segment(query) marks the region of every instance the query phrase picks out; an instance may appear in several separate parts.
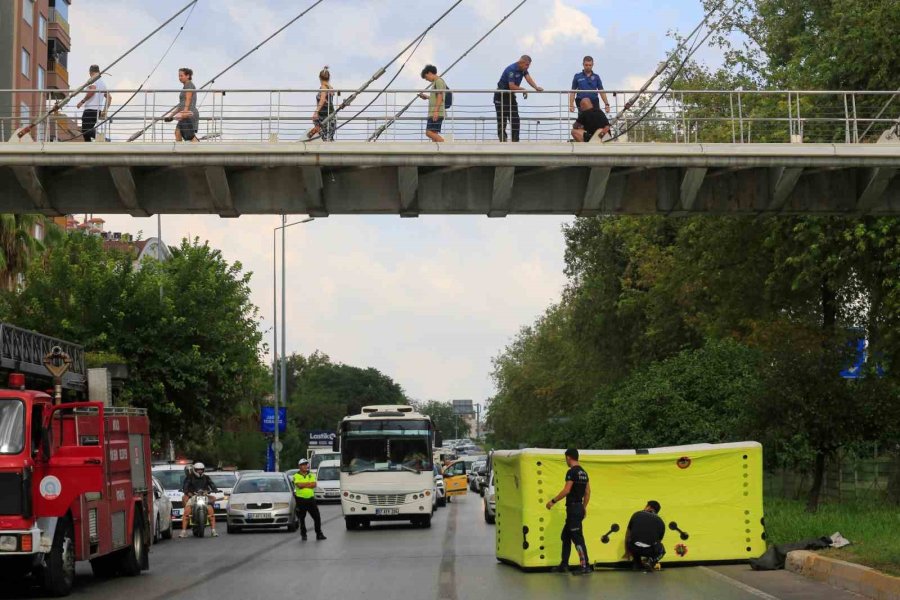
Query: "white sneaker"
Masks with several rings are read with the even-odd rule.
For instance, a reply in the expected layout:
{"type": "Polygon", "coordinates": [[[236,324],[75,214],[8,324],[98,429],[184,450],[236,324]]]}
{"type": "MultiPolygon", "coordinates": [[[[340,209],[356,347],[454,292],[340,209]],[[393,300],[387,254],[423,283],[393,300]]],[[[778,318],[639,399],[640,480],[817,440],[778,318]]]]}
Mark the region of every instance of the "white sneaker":
{"type": "Polygon", "coordinates": [[[211,529],[211,533],[212,537],[217,537],[219,536],[216,530],[215,529],[211,529]]]}
{"type": "Polygon", "coordinates": [[[188,534],[186,530],[182,530],[179,536],[181,538],[187,538],[188,536],[188,534]]]}

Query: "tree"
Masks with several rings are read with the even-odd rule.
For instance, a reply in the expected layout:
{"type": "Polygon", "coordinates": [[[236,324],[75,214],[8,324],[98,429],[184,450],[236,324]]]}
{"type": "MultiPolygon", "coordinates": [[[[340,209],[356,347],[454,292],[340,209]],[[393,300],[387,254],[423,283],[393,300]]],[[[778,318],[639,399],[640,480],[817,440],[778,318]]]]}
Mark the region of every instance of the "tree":
{"type": "Polygon", "coordinates": [[[45,250],[47,246],[62,240],[62,232],[51,220],[41,215],[31,214],[16,214],[2,213],[0,217],[0,276],[7,291],[13,291],[17,282],[18,276],[24,272],[29,262],[45,250]],[[43,230],[43,240],[36,238],[35,233],[38,227],[43,230]]]}
{"type": "Polygon", "coordinates": [[[430,400],[425,402],[414,402],[413,405],[419,413],[429,416],[432,420],[436,429],[441,432],[444,437],[448,437],[455,434],[458,431],[467,431],[468,425],[460,415],[454,414],[452,404],[434,400],[430,400]]]}
{"type": "Polygon", "coordinates": [[[148,409],[157,442],[163,437],[180,442],[189,438],[202,445],[233,416],[244,402],[256,400],[264,393],[259,348],[261,340],[255,308],[250,301],[249,275],[242,272],[240,263],[228,264],[217,251],[204,244],[185,240],[166,264],[148,260],[135,270],[132,254],[104,249],[101,238],[72,233],[63,241],[29,263],[24,289],[9,299],[11,318],[17,324],[84,345],[88,351],[113,353],[125,357],[129,374],[122,400],[148,409]]]}
{"type": "Polygon", "coordinates": [[[307,444],[306,432],[310,430],[334,430],[343,417],[361,412],[363,406],[381,404],[404,405],[410,403],[401,386],[388,376],[373,368],[363,368],[332,362],[328,357],[318,351],[308,356],[296,355],[289,356],[286,363],[291,366],[288,377],[289,390],[293,385],[293,390],[288,399],[287,414],[287,430],[282,440],[284,444],[283,456],[292,458],[302,456],[307,444]]]}

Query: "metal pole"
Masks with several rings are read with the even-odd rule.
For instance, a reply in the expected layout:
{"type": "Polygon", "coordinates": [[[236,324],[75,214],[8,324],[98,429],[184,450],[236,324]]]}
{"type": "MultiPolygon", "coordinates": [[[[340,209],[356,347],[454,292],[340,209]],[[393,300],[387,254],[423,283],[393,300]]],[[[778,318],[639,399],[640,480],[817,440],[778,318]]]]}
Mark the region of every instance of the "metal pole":
{"type": "MultiPolygon", "coordinates": [[[[158,234],[157,237],[157,259],[161,266],[162,259],[162,255],[161,246],[162,242],[161,229],[161,214],[158,212],[157,217],[158,234]]],[[[160,279],[160,301],[164,300],[163,299],[163,286],[162,279],[160,279]]]]}
{"type": "Polygon", "coordinates": [[[277,425],[279,387],[278,386],[279,381],[278,372],[279,365],[278,360],[278,321],[277,284],[278,280],[277,275],[277,235],[278,227],[273,230],[273,358],[272,362],[273,376],[273,402],[275,407],[276,421],[277,425]]]}
{"type": "MultiPolygon", "coordinates": [[[[286,321],[286,260],[285,247],[286,241],[285,237],[286,233],[286,215],[282,214],[282,219],[281,272],[282,270],[281,287],[282,294],[281,301],[281,326],[282,330],[281,343],[282,348],[281,357],[281,384],[282,404],[286,405],[287,398],[286,393],[286,329],[285,325],[286,321]]],[[[276,409],[275,422],[275,470],[280,471],[279,463],[280,457],[280,453],[278,448],[279,438],[279,417],[278,412],[276,409]]]]}

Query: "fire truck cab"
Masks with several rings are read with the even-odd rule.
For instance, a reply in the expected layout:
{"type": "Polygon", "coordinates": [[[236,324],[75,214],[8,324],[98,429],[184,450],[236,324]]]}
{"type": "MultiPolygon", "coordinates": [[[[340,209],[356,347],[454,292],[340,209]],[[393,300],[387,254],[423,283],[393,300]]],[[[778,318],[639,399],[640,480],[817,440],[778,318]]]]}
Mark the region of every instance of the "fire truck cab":
{"type": "Polygon", "coordinates": [[[43,391],[25,389],[25,375],[11,372],[8,389],[0,389],[0,574],[7,579],[32,573],[51,595],[63,596],[72,590],[76,561],[89,560],[96,576],[107,576],[117,573],[136,575],[149,567],[150,518],[153,500],[150,467],[149,421],[144,409],[106,406],[103,402],[54,402],[54,397],[43,391]]]}

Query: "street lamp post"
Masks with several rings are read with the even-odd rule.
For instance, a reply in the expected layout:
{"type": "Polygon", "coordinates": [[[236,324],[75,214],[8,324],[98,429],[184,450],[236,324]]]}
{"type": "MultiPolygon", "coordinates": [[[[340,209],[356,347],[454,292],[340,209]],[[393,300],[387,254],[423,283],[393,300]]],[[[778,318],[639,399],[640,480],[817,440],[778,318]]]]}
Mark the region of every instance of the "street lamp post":
{"type": "Polygon", "coordinates": [[[286,406],[286,313],[285,309],[286,291],[286,271],[285,232],[286,228],[296,225],[310,222],[315,219],[311,217],[287,224],[286,215],[282,215],[282,225],[273,229],[273,387],[274,413],[274,446],[275,472],[280,471],[280,446],[279,390],[281,398],[281,404],[286,406]],[[280,361],[280,391],[279,387],[278,324],[277,277],[277,233],[280,229],[282,233],[282,293],[281,344],[282,344],[280,361]]]}

